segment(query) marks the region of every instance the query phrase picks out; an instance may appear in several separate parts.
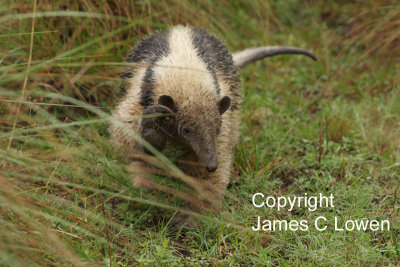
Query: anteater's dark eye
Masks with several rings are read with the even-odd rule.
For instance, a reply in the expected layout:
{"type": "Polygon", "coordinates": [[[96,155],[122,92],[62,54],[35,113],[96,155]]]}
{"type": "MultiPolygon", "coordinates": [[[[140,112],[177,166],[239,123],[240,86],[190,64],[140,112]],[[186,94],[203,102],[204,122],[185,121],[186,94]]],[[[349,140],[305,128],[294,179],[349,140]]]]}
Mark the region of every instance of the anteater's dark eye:
{"type": "Polygon", "coordinates": [[[191,132],[189,128],[183,128],[183,133],[187,135],[187,134],[191,134],[189,133],[191,132]]]}

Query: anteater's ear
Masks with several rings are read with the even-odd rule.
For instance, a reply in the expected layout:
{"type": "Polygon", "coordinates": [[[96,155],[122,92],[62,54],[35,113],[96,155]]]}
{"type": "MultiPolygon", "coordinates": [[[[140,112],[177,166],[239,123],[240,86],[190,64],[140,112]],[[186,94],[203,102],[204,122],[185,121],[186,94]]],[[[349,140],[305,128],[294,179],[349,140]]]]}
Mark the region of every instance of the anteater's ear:
{"type": "Polygon", "coordinates": [[[174,102],[172,97],[168,95],[161,95],[158,100],[158,104],[161,105],[163,105],[167,107],[173,111],[175,110],[175,107],[174,102]]]}
{"type": "Polygon", "coordinates": [[[226,112],[229,108],[231,103],[231,98],[228,96],[224,96],[223,98],[219,100],[218,104],[218,108],[221,115],[226,112]]]}

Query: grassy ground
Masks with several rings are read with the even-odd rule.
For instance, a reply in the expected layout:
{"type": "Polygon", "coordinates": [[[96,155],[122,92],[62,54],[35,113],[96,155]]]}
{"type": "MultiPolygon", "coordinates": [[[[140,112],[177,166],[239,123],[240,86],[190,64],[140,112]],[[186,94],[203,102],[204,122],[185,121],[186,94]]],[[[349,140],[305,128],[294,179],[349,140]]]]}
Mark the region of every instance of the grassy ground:
{"type": "Polygon", "coordinates": [[[0,265],[12,266],[129,265],[136,264],[169,265],[182,263],[188,265],[302,265],[400,265],[400,151],[399,147],[400,125],[400,6],[394,1],[362,1],[355,4],[347,1],[233,1],[93,1],[41,1],[4,0],[0,5],[0,265]],[[236,149],[232,181],[224,201],[224,210],[215,218],[208,215],[197,228],[175,233],[167,231],[165,225],[177,209],[179,201],[170,195],[157,191],[146,193],[132,187],[125,162],[111,146],[107,132],[109,116],[121,95],[119,74],[123,68],[122,61],[135,42],[151,32],[177,23],[194,25],[207,29],[223,40],[231,51],[259,45],[294,45],[312,50],[318,57],[318,63],[299,56],[281,56],[264,60],[242,70],[240,74],[243,92],[241,139],[236,149]],[[332,220],[336,216],[342,221],[350,219],[388,219],[391,223],[390,231],[366,231],[340,232],[329,230],[257,232],[250,230],[258,215],[270,219],[312,221],[320,215],[332,220]],[[257,209],[251,205],[251,196],[257,192],[277,196],[335,194],[335,208],[312,212],[302,207],[291,212],[272,209],[257,209]]]}

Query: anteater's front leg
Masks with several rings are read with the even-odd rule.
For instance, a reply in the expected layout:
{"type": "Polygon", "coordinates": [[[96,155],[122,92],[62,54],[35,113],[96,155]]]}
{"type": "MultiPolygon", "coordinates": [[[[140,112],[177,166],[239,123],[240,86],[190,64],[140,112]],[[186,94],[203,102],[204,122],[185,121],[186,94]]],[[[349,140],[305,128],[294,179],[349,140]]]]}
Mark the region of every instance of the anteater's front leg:
{"type": "MultiPolygon", "coordinates": [[[[169,137],[173,130],[174,124],[174,118],[170,109],[164,106],[160,105],[154,105],[146,108],[143,112],[143,116],[140,127],[140,132],[142,139],[159,151],[162,151],[169,137]]],[[[140,188],[153,189],[153,183],[150,179],[146,178],[146,172],[148,172],[149,168],[148,164],[140,160],[134,160],[129,166],[129,171],[132,175],[133,179],[133,183],[135,187],[140,188]]],[[[143,146],[143,151],[150,154],[150,152],[143,146]]]]}
{"type": "Polygon", "coordinates": [[[205,179],[203,184],[204,196],[206,196],[209,204],[207,208],[214,212],[220,211],[222,207],[222,203],[224,196],[225,191],[229,183],[230,179],[230,171],[232,163],[232,155],[221,155],[218,160],[218,168],[215,172],[209,173],[205,179]]]}
{"type": "MultiPolygon", "coordinates": [[[[230,173],[233,157],[233,153],[227,153],[225,152],[234,150],[227,145],[230,145],[222,141],[218,146],[218,167],[216,171],[212,172],[208,172],[205,168],[195,164],[198,161],[194,155],[194,153],[190,159],[193,164],[186,165],[185,172],[192,177],[196,177],[200,188],[201,186],[201,192],[196,192],[193,196],[199,200],[195,203],[188,203],[188,207],[192,210],[199,213],[204,213],[208,211],[215,214],[221,210],[224,193],[230,181],[230,173]]],[[[196,224],[196,219],[192,216],[182,213],[178,213],[172,220],[170,224],[172,229],[176,230],[183,226],[190,226],[196,224]]]]}

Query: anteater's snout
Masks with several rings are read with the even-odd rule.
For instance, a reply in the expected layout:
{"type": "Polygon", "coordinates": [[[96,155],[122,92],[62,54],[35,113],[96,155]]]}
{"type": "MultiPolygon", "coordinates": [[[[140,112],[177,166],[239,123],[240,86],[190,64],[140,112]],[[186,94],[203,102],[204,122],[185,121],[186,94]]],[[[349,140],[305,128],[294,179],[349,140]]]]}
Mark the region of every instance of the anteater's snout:
{"type": "Polygon", "coordinates": [[[209,148],[205,147],[200,147],[201,149],[197,149],[195,148],[200,148],[195,146],[194,150],[198,157],[200,162],[199,163],[209,172],[213,172],[217,170],[218,166],[218,164],[217,155],[214,147],[209,148]]]}
{"type": "Polygon", "coordinates": [[[218,166],[217,158],[216,157],[214,153],[210,155],[209,154],[209,159],[207,160],[205,166],[206,164],[206,170],[209,172],[213,172],[217,170],[218,166]]]}
{"type": "Polygon", "coordinates": [[[216,163],[215,165],[210,165],[206,167],[206,168],[208,172],[212,172],[216,171],[218,167],[216,163]]]}

